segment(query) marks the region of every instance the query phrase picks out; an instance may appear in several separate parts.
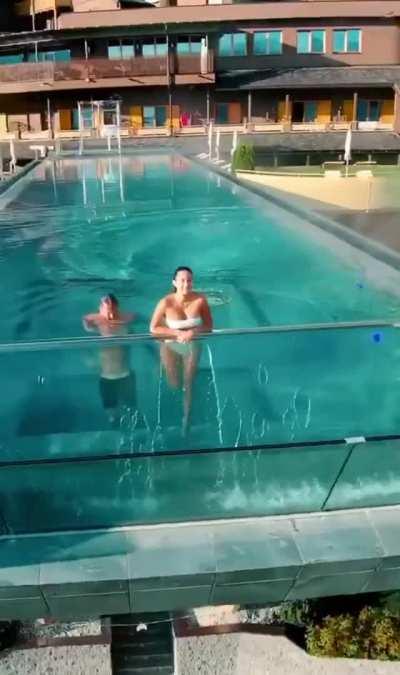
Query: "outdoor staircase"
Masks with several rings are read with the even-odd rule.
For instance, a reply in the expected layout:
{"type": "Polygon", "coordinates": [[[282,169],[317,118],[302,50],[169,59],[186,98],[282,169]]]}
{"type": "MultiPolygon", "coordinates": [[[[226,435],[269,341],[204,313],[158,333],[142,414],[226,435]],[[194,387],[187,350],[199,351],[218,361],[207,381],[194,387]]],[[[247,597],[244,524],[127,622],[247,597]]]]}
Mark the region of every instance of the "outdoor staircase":
{"type": "Polygon", "coordinates": [[[112,671],[113,675],[173,675],[175,671],[174,656],[174,637],[172,631],[172,625],[169,613],[144,613],[140,614],[114,615],[111,620],[111,649],[112,671]],[[147,629],[137,630],[138,624],[145,624],[147,629]]]}

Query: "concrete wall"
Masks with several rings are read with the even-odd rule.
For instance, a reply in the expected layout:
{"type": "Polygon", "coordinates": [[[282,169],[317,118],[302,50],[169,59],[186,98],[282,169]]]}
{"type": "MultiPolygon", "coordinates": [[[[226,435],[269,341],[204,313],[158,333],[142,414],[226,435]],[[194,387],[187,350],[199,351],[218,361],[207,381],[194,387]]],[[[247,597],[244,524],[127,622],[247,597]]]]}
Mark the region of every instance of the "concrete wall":
{"type": "Polygon", "coordinates": [[[118,0],[73,0],[73,11],[76,12],[102,11],[109,10],[114,10],[118,8],[118,0]]]}
{"type": "Polygon", "coordinates": [[[353,210],[400,209],[400,195],[398,189],[398,176],[388,177],[370,177],[362,176],[345,178],[331,175],[323,176],[304,176],[268,174],[259,172],[238,172],[238,177],[246,181],[310,199],[316,202],[322,202],[326,205],[353,210]]]}
{"type": "MultiPolygon", "coordinates": [[[[252,28],[242,26],[248,36],[248,56],[243,57],[219,57],[217,47],[217,36],[213,39],[212,44],[215,48],[216,60],[216,70],[224,71],[239,69],[254,69],[295,67],[319,67],[349,65],[395,65],[400,63],[400,39],[399,29],[394,21],[388,22],[384,20],[375,23],[339,20],[325,20],[292,21],[290,26],[287,22],[269,22],[259,23],[252,28]],[[361,53],[353,54],[333,54],[333,28],[354,27],[362,29],[361,53]],[[282,30],[282,55],[261,56],[253,55],[253,37],[255,30],[282,30]],[[324,54],[297,54],[297,30],[303,28],[325,28],[326,41],[324,54]]],[[[240,28],[240,22],[236,29],[240,28]]]]}
{"type": "Polygon", "coordinates": [[[113,11],[89,12],[76,12],[63,14],[59,19],[59,28],[95,28],[99,26],[130,26],[180,23],[202,21],[272,21],[301,19],[308,22],[315,18],[325,21],[329,18],[354,21],[369,18],[395,17],[400,16],[400,0],[387,0],[383,2],[376,0],[367,0],[355,3],[348,0],[338,2],[333,0],[315,0],[311,2],[269,2],[228,5],[208,5],[202,8],[199,15],[199,9],[195,6],[121,10],[117,12],[113,11]]]}

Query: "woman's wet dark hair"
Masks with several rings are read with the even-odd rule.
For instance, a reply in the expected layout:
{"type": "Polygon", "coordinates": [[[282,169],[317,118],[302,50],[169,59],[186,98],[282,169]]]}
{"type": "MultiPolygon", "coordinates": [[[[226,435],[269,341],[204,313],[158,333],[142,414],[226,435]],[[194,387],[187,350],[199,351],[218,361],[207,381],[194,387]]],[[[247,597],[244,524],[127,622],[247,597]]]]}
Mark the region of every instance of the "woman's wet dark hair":
{"type": "MultiPolygon", "coordinates": [[[[173,280],[175,280],[179,272],[185,271],[191,274],[191,276],[193,276],[193,272],[192,269],[186,266],[180,266],[176,268],[173,276],[173,280]]],[[[176,292],[176,288],[174,286],[173,288],[173,292],[176,292]]]]}

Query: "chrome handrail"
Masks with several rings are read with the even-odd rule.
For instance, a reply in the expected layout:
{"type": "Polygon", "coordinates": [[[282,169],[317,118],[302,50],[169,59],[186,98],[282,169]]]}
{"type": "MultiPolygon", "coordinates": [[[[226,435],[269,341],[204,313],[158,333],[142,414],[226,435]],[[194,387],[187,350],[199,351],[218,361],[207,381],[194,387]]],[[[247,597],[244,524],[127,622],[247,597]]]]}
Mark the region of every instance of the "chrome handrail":
{"type": "MultiPolygon", "coordinates": [[[[158,341],[164,339],[148,333],[142,333],[123,336],[86,336],[66,338],[53,338],[41,340],[33,340],[28,342],[0,343],[0,353],[26,352],[71,349],[91,348],[95,346],[122,345],[153,340],[158,341]]],[[[212,337],[244,335],[310,331],[367,328],[400,328],[400,323],[387,320],[370,320],[370,321],[315,323],[305,324],[262,326],[257,327],[216,329],[209,333],[198,335],[196,339],[206,339],[212,337]]]]}

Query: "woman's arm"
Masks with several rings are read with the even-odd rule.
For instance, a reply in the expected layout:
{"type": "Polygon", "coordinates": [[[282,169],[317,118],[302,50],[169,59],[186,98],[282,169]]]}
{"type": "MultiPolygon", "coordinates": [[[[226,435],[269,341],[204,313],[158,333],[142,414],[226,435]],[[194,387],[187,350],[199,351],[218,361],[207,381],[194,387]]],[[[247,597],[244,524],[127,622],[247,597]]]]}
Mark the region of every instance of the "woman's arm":
{"type": "Polygon", "coordinates": [[[202,295],[201,302],[199,307],[200,311],[200,315],[202,319],[202,324],[193,328],[188,330],[178,331],[177,341],[182,342],[189,342],[197,335],[212,332],[213,328],[213,322],[211,312],[206,297],[202,295]]]}
{"type": "Polygon", "coordinates": [[[165,315],[166,301],[164,297],[162,300],[160,300],[155,309],[150,323],[150,331],[154,336],[161,337],[170,337],[175,338],[179,335],[180,331],[169,328],[165,325],[165,315]]]}

